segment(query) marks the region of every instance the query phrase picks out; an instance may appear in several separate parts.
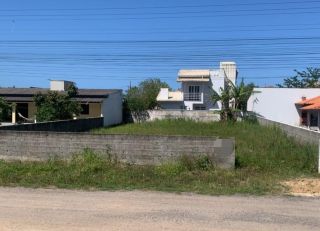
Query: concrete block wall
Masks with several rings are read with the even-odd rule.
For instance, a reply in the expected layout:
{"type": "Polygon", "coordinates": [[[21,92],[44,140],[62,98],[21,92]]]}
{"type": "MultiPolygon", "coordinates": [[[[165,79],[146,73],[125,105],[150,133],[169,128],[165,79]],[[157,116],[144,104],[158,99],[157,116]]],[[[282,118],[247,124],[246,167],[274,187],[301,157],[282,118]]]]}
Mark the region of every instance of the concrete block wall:
{"type": "Polygon", "coordinates": [[[221,116],[217,113],[213,111],[197,111],[177,110],[152,110],[154,111],[149,111],[149,121],[153,121],[157,119],[161,120],[164,119],[178,119],[180,118],[189,119],[201,122],[210,122],[219,121],[221,116]]]}
{"type": "Polygon", "coordinates": [[[209,137],[164,136],[123,135],[102,135],[87,133],[65,133],[43,132],[4,131],[3,131],[0,131],[0,158],[7,160],[45,160],[52,157],[57,157],[65,159],[71,158],[72,154],[82,152],[86,147],[104,155],[110,154],[120,161],[137,164],[157,164],[178,159],[181,155],[196,156],[207,155],[216,163],[217,167],[229,169],[234,168],[235,162],[235,143],[234,139],[220,139],[209,137]]]}
{"type": "Polygon", "coordinates": [[[320,134],[319,132],[309,130],[309,129],[304,128],[290,125],[270,120],[261,117],[257,117],[258,121],[261,125],[268,126],[275,126],[279,128],[289,136],[295,138],[297,141],[305,143],[309,143],[317,145],[319,144],[320,134]]]}
{"type": "Polygon", "coordinates": [[[48,122],[44,122],[28,124],[23,124],[4,126],[0,126],[0,130],[26,131],[45,131],[66,132],[77,132],[88,131],[95,128],[103,127],[103,123],[104,121],[103,117],[98,117],[96,118],[90,118],[71,120],[65,120],[48,122]]]}

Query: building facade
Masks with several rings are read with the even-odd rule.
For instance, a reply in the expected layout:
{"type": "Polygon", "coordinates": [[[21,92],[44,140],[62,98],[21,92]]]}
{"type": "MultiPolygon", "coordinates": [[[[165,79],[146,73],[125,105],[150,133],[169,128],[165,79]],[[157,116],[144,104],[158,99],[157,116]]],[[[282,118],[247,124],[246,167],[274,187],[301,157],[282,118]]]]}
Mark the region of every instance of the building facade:
{"type": "MultiPolygon", "coordinates": [[[[82,111],[78,118],[104,117],[104,125],[108,126],[122,123],[122,90],[114,89],[78,89],[78,94],[76,99],[81,105],[82,111]]],[[[13,105],[10,121],[5,121],[14,124],[20,122],[36,122],[36,107],[33,99],[35,94],[39,93],[46,94],[49,90],[58,92],[64,94],[72,82],[61,80],[50,80],[50,88],[0,88],[0,96],[13,105]]]]}
{"type": "Polygon", "coordinates": [[[162,109],[169,110],[175,110],[179,109],[184,110],[221,110],[221,102],[214,103],[212,100],[213,91],[220,93],[222,88],[223,90],[228,79],[235,84],[237,77],[237,68],[235,62],[220,62],[220,69],[210,69],[188,70],[180,70],[178,74],[177,82],[181,83],[181,88],[177,91],[171,91],[167,88],[162,88],[158,94],[157,101],[162,109]]]}
{"type": "Polygon", "coordinates": [[[316,125],[314,121],[318,121],[318,112],[315,112],[312,105],[307,105],[307,101],[302,105],[303,99],[311,99],[320,95],[320,88],[254,88],[255,93],[249,98],[248,105],[248,111],[254,112],[258,116],[274,121],[294,126],[319,127],[319,123],[316,125]],[[310,123],[310,118],[312,118],[313,123],[310,123]],[[310,108],[306,106],[311,106],[310,108]]]}

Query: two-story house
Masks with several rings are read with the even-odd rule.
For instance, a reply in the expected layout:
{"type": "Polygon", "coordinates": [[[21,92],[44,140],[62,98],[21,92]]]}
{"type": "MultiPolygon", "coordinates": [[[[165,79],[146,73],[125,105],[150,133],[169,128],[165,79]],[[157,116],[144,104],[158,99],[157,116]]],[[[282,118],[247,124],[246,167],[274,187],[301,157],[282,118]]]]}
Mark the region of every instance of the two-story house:
{"type": "Polygon", "coordinates": [[[235,84],[237,77],[238,72],[235,62],[220,62],[220,69],[212,69],[190,70],[180,70],[178,74],[177,82],[181,83],[181,89],[177,91],[171,91],[167,88],[162,88],[159,93],[157,97],[157,101],[162,109],[169,110],[179,109],[192,110],[221,110],[221,102],[213,103],[212,98],[213,90],[219,93],[221,88],[224,89],[226,83],[228,79],[235,84]]]}

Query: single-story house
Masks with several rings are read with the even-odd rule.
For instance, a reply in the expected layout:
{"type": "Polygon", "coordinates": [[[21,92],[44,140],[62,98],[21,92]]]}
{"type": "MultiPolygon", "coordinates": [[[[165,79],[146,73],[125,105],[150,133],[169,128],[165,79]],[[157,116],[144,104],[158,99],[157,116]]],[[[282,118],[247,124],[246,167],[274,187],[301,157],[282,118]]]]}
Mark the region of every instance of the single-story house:
{"type": "Polygon", "coordinates": [[[320,96],[319,96],[308,99],[304,96],[300,101],[296,103],[296,105],[300,113],[300,124],[301,126],[305,126],[313,129],[317,129],[317,131],[320,127],[320,96]]]}
{"type": "Polygon", "coordinates": [[[314,127],[315,121],[318,117],[316,108],[318,104],[308,104],[308,101],[305,99],[314,99],[309,101],[310,103],[317,98],[320,94],[320,88],[280,88],[255,88],[254,91],[255,93],[249,98],[247,110],[253,112],[259,116],[273,121],[282,123],[294,126],[308,126],[309,128],[314,127]],[[311,117],[313,122],[308,125],[308,123],[311,123],[311,117]],[[309,119],[307,121],[307,115],[309,119]]]}
{"type": "Polygon", "coordinates": [[[237,68],[235,62],[220,62],[220,68],[214,69],[203,69],[179,70],[178,75],[177,82],[181,83],[181,89],[177,91],[171,91],[167,88],[162,88],[159,93],[157,97],[157,101],[160,106],[162,110],[221,110],[221,103],[219,102],[214,103],[212,100],[213,91],[220,93],[220,89],[224,89],[224,88],[228,79],[235,84],[237,77],[238,73],[237,68]]]}
{"type": "MultiPolygon", "coordinates": [[[[122,90],[116,89],[78,89],[78,93],[76,100],[80,102],[82,109],[81,115],[79,115],[79,118],[104,117],[104,125],[108,126],[122,123],[122,90]]],[[[37,88],[33,87],[27,88],[0,88],[0,97],[3,97],[6,101],[15,105],[12,110],[11,121],[14,125],[18,121],[23,118],[29,121],[36,121],[36,107],[33,98],[35,94],[40,93],[46,94],[50,90],[65,93],[68,87],[73,82],[61,80],[50,80],[50,88],[37,88]]]]}

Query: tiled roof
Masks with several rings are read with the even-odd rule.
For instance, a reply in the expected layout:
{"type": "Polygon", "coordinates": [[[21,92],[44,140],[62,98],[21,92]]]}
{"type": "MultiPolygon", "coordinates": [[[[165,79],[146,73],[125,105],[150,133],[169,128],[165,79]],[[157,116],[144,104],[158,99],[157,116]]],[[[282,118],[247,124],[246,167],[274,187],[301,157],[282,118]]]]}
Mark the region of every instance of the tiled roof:
{"type": "Polygon", "coordinates": [[[314,103],[316,104],[312,104],[301,108],[303,110],[316,110],[320,109],[320,103],[314,103]]]}
{"type": "Polygon", "coordinates": [[[298,105],[308,105],[316,103],[320,103],[320,96],[319,96],[309,99],[302,100],[296,103],[298,105]]]}

